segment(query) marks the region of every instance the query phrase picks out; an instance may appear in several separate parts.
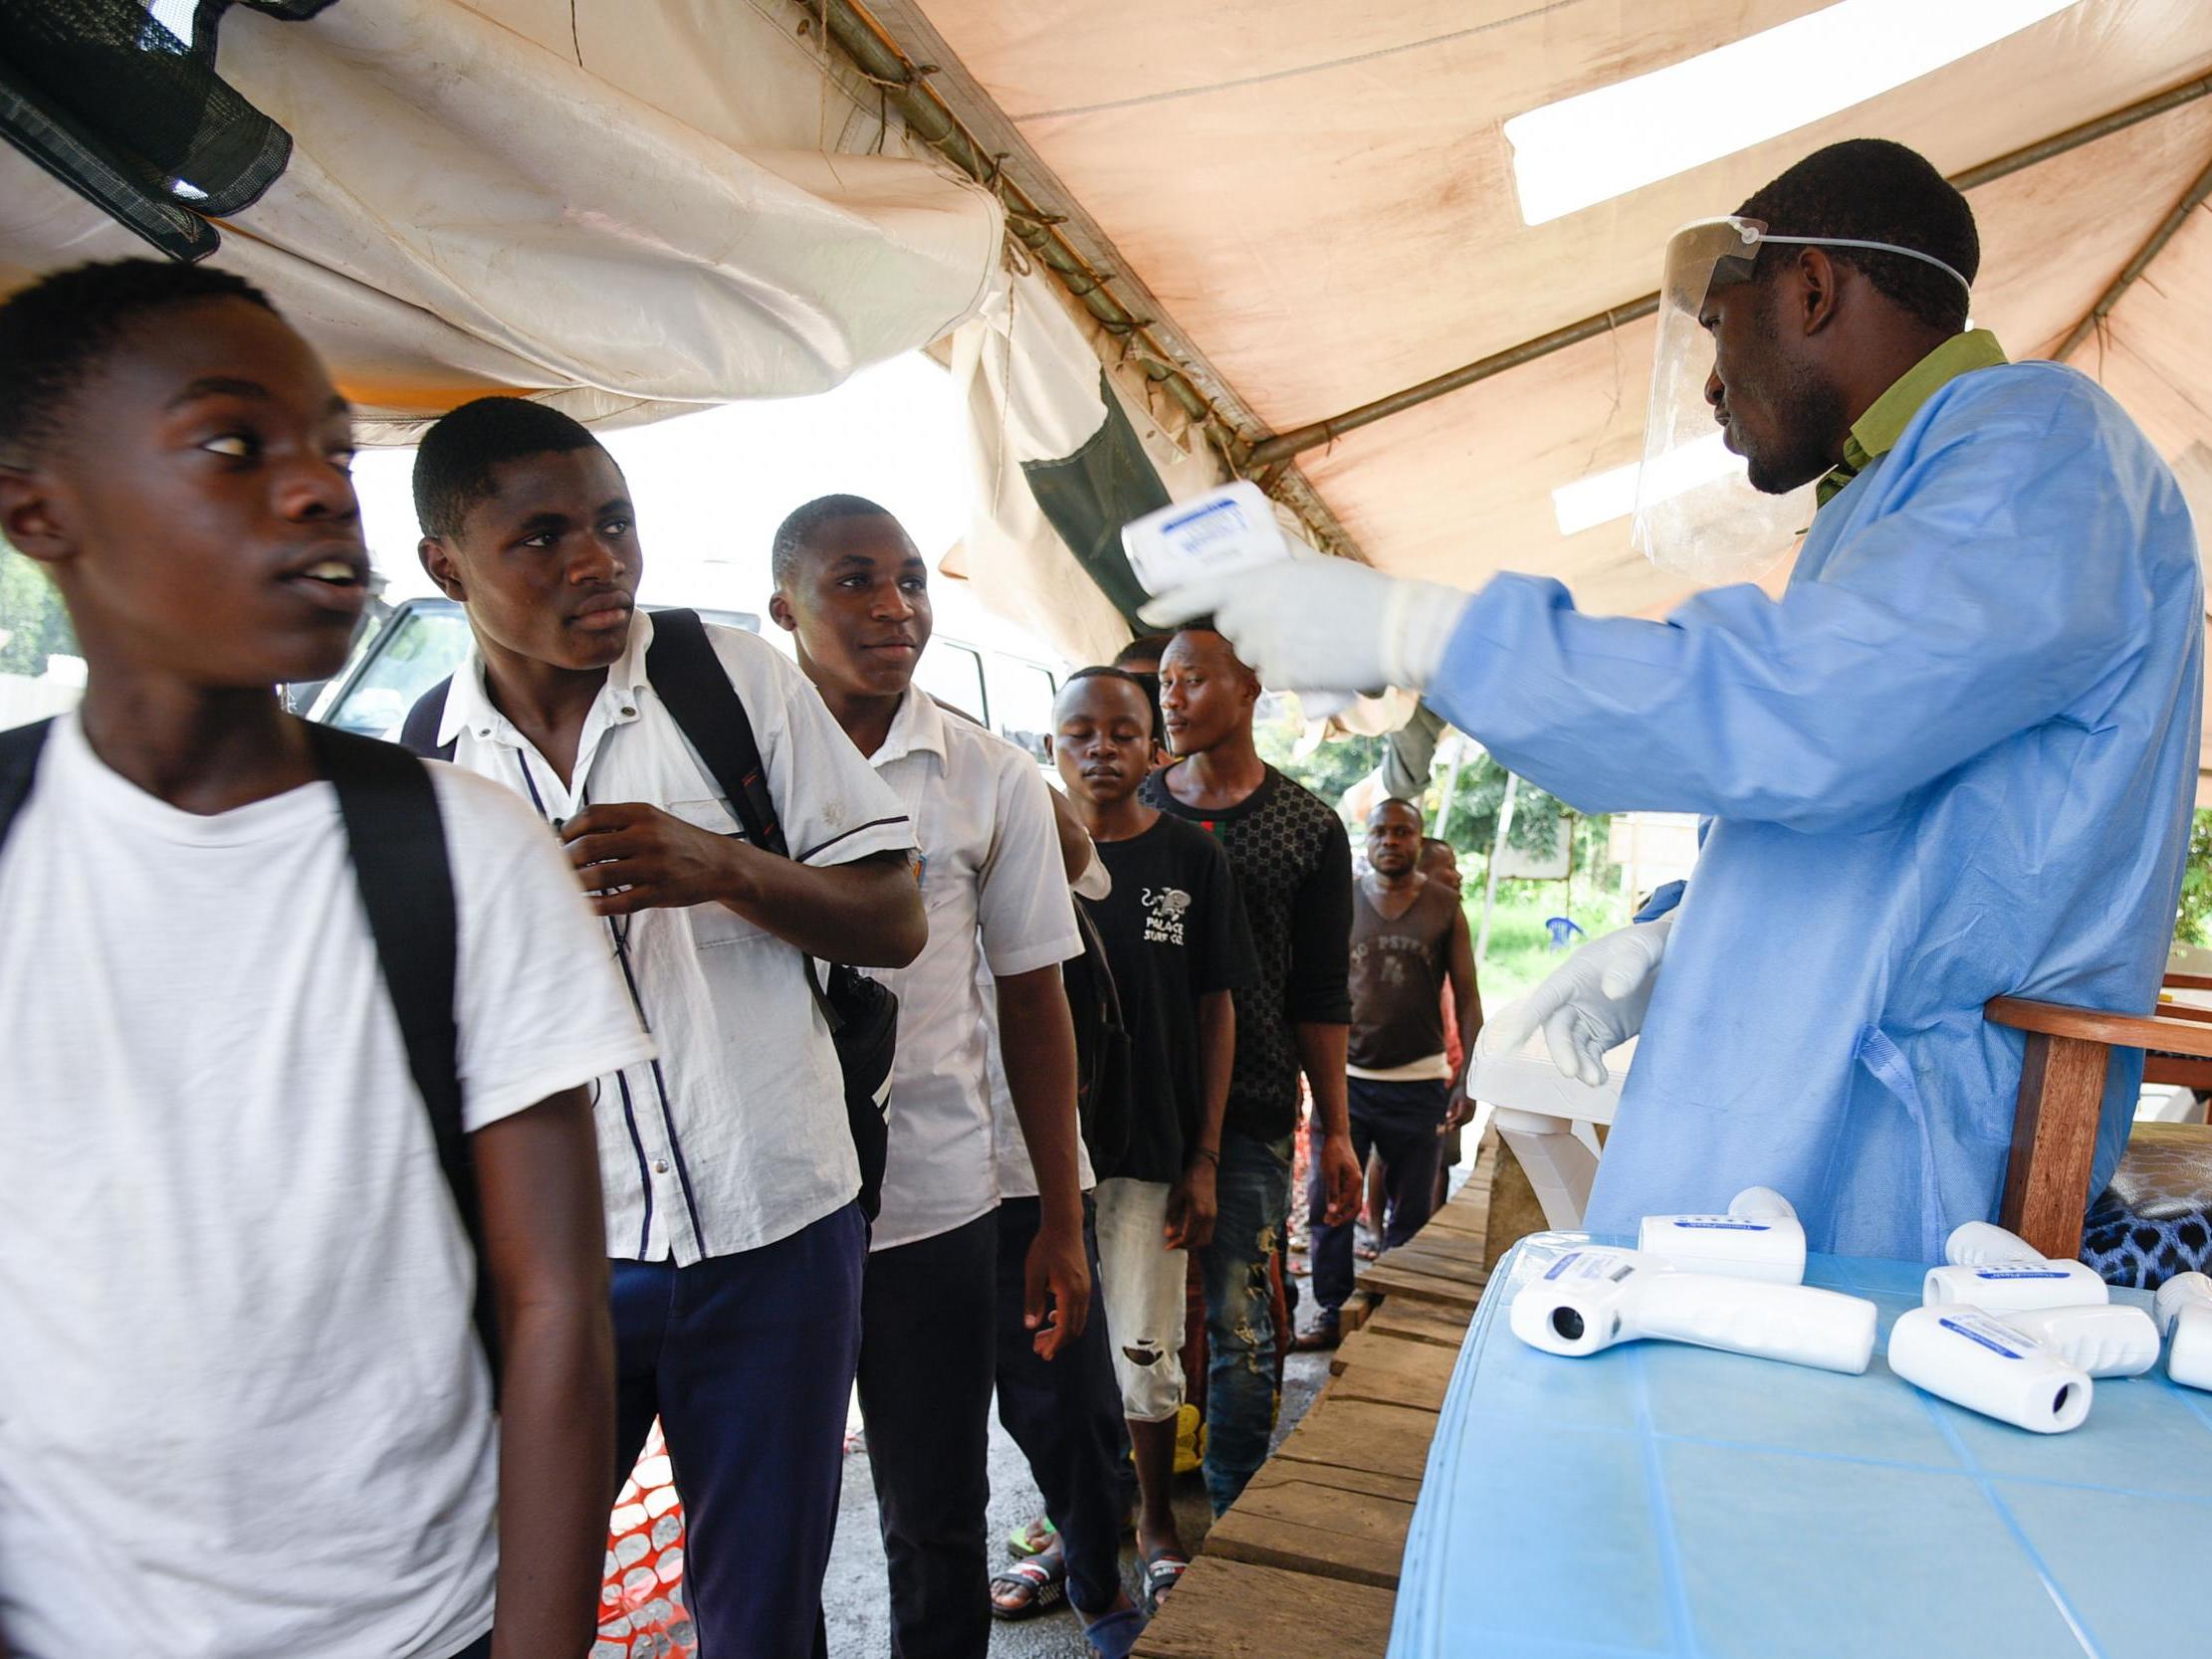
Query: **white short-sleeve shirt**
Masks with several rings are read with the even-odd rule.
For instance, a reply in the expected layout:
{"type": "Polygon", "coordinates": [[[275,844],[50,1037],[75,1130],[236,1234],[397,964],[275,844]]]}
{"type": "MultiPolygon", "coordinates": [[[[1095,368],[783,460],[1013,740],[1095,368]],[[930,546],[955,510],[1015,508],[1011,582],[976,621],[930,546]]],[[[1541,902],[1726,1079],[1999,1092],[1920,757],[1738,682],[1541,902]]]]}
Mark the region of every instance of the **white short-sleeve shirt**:
{"type": "MultiPolygon", "coordinates": [[[[486,1369],[472,1322],[473,1259],[449,1195],[361,906],[333,790],[319,782],[212,817],[179,812],[102,764],[73,715],[57,721],[0,861],[0,1630],[16,1659],[121,1653],[237,1659],[444,1659],[492,1623],[498,1443],[486,1369]]],[[[497,788],[434,765],[457,904],[457,1016],[465,1125],[473,1131],[650,1052],[571,874],[540,823],[497,788]]]]}
{"type": "Polygon", "coordinates": [[[912,816],[921,850],[920,879],[930,936],[921,956],[907,969],[879,974],[900,996],[899,1040],[891,1097],[891,1134],[882,1207],[871,1245],[878,1250],[931,1238],[973,1220],[997,1204],[989,1045],[995,1041],[980,980],[1032,972],[1079,955],[1081,947],[1046,785],[1028,754],[967,721],[945,715],[927,695],[915,689],[907,694],[873,764],[912,816]]]}
{"type": "MultiPolygon", "coordinates": [[[[719,904],[645,911],[601,925],[607,940],[621,936],[644,1019],[659,1044],[660,1060],[601,1080],[595,1110],[610,1256],[692,1263],[775,1243],[852,1201],[860,1181],[845,1111],[842,1072],[795,947],[719,904]]],[[[653,621],[642,612],[586,719],[568,785],[489,700],[475,651],[453,678],[438,740],[455,743],[454,762],[503,784],[560,822],[593,803],[645,802],[717,834],[740,835],[736,813],[646,678],[653,621]]],[[[837,726],[811,684],[774,648],[744,631],[709,626],[707,634],[745,709],[764,759],[767,786],[792,856],[812,866],[837,865],[915,845],[906,811],[837,726]]]]}

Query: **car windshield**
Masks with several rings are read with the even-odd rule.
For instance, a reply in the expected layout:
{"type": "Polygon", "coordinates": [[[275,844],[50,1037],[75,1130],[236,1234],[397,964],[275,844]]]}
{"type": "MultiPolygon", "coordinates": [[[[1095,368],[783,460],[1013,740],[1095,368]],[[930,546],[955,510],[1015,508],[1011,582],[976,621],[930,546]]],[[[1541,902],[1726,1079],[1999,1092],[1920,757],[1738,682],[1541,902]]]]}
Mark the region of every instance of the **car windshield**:
{"type": "Polygon", "coordinates": [[[394,730],[421,695],[454,672],[466,655],[470,637],[465,614],[457,607],[403,608],[363,649],[370,654],[361,673],[348,684],[337,702],[319,717],[338,728],[380,737],[394,730]]]}

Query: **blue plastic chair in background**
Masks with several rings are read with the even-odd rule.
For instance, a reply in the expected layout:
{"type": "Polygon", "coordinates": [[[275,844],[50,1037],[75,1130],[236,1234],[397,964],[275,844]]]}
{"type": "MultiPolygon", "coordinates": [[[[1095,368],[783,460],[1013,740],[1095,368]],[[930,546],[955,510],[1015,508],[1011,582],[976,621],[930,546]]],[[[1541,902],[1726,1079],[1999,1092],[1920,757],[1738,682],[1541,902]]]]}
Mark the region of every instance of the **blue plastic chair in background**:
{"type": "Polygon", "coordinates": [[[1574,937],[1588,937],[1584,930],[1569,918],[1562,916],[1547,918],[1546,926],[1550,933],[1550,950],[1557,951],[1568,949],[1574,937]]]}

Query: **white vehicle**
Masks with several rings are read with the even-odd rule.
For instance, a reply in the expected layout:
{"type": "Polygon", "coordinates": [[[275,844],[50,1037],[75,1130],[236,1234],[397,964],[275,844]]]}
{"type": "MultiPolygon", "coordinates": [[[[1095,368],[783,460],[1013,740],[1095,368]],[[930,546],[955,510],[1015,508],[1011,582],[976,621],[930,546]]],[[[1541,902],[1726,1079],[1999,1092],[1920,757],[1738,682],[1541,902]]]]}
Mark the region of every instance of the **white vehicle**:
{"type": "MultiPolygon", "coordinates": [[[[404,600],[359,640],[345,666],[312,698],[307,718],[376,737],[394,731],[420,697],[455,671],[466,654],[470,638],[462,605],[440,596],[404,600]]],[[[915,677],[924,690],[1031,753],[1042,766],[1059,676],[1043,664],[937,635],[923,656],[915,677]]],[[[762,634],[762,620],[756,613],[702,607],[699,614],[709,622],[762,634]]],[[[766,636],[783,646],[779,630],[766,636]]]]}

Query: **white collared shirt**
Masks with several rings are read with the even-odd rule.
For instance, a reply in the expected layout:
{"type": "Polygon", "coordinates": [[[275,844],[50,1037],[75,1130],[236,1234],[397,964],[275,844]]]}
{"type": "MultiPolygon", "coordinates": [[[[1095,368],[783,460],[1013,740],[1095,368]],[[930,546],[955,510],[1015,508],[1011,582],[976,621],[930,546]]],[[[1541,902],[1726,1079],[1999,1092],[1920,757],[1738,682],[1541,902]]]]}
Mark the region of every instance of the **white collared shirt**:
{"type": "Polygon", "coordinates": [[[920,880],[930,927],[924,953],[906,970],[879,973],[901,1000],[887,1172],[872,1247],[880,1250],[937,1236],[990,1211],[997,1202],[989,1043],[995,1040],[979,977],[1024,974],[1077,956],[1081,948],[1046,786],[1028,754],[965,720],[946,717],[926,694],[910,690],[872,763],[910,813],[922,853],[920,880]]]}
{"type": "MultiPolygon", "coordinates": [[[[493,1623],[499,1444],[492,1391],[470,1309],[477,1267],[447,1187],[361,900],[333,788],[321,781],[208,816],[177,809],[108,768],[72,714],[55,723],[0,870],[0,1622],[13,1655],[449,1655],[493,1623]]],[[[455,1008],[463,1127],[473,1133],[651,1052],[565,862],[525,808],[484,780],[430,765],[455,902],[455,1008]]]]}
{"type": "MultiPolygon", "coordinates": [[[[695,1261],[757,1248],[792,1234],[852,1200],[860,1178],[845,1114],[841,1069],[796,948],[719,904],[643,911],[605,926],[609,940],[621,934],[643,1019],[658,1039],[661,1060],[600,1079],[595,1109],[610,1255],[618,1259],[695,1261]]],[[[438,739],[455,742],[454,762],[505,784],[561,822],[594,803],[644,802],[720,835],[743,833],[727,799],[645,678],[652,619],[640,613],[585,722],[569,786],[490,702],[475,651],[453,679],[438,739]]],[[[707,633],[747,712],[764,759],[767,785],[794,858],[823,867],[914,847],[908,816],[833,721],[811,684],[767,643],[739,630],[709,626],[707,633]]]]}

